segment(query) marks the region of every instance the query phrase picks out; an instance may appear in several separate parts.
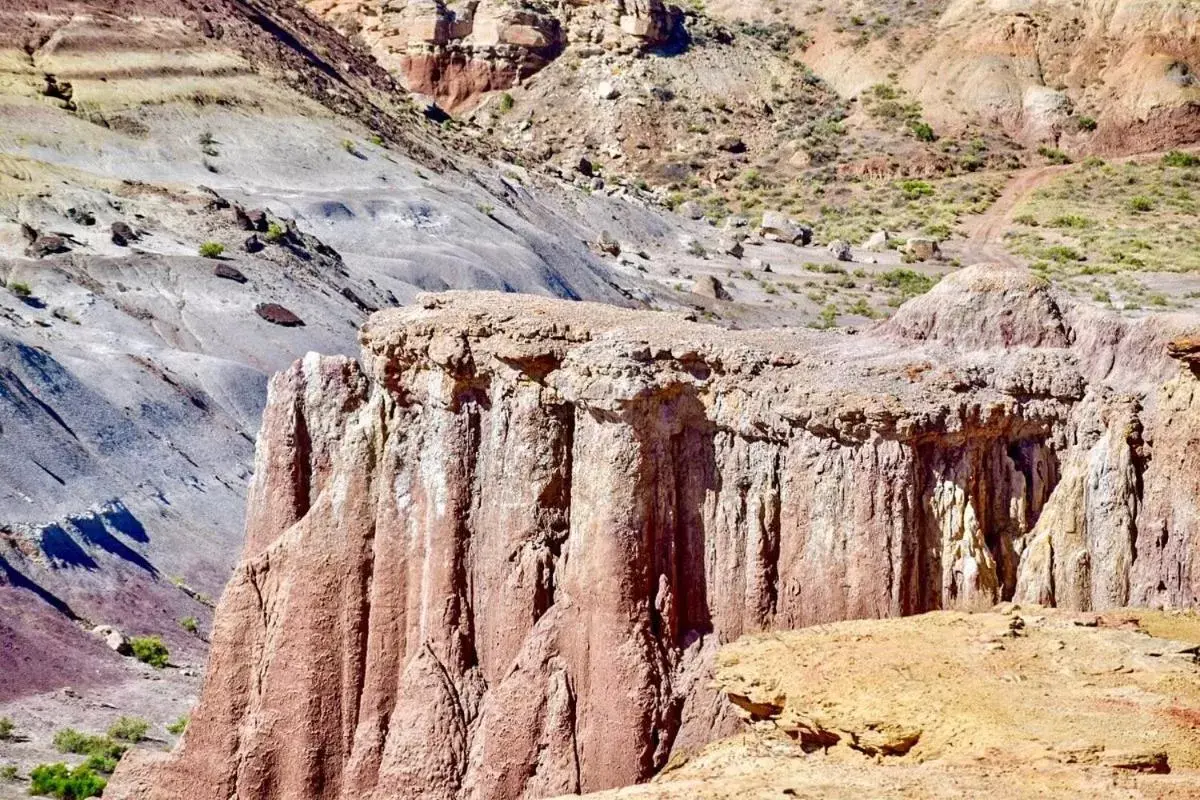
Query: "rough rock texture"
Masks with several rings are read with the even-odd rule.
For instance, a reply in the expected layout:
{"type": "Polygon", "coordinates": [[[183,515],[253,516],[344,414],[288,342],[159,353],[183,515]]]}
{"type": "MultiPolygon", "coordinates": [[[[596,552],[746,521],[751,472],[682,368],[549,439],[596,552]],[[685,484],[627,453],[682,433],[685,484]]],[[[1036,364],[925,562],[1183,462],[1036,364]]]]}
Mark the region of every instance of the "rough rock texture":
{"type": "Polygon", "coordinates": [[[402,76],[409,90],[434,97],[445,108],[452,111],[474,104],[484,93],[510,88],[542,69],[571,42],[606,43],[610,46],[646,48],[665,44],[679,23],[680,11],[657,0],[598,0],[560,4],[555,9],[513,0],[477,0],[457,9],[437,0],[410,0],[406,2],[384,2],[380,0],[305,0],[309,10],[347,33],[359,35],[382,64],[402,76]]]}
{"type": "Polygon", "coordinates": [[[961,271],[869,334],[854,338],[803,331],[730,332],[665,315],[488,294],[425,296],[416,307],[376,314],[363,331],[364,362],[309,357],[274,381],[259,446],[244,559],[220,602],[204,694],[181,751],[166,759],[127,758],[106,798],[310,798],[532,798],[615,787],[651,777],[673,755],[720,736],[732,722],[705,678],[715,646],[750,632],[943,609],[977,610],[1017,596],[1082,608],[1137,602],[1195,605],[1191,560],[1198,531],[1200,382],[1165,350],[1196,321],[1169,317],[1134,322],[1076,309],[1026,272],[982,265],[961,271]],[[1041,524],[1050,517],[1080,521],[1073,529],[1041,524]]]}
{"type": "Polygon", "coordinates": [[[1193,727],[1200,708],[1200,619],[1194,613],[1134,611],[1087,615],[1006,604],[990,614],[939,612],[900,620],[847,622],[803,631],[749,636],[723,649],[718,656],[716,684],[746,723],[737,736],[715,744],[646,785],[591,796],[588,800],[777,800],[781,798],[1018,798],[1191,798],[1200,792],[1200,751],[1193,727]]]}

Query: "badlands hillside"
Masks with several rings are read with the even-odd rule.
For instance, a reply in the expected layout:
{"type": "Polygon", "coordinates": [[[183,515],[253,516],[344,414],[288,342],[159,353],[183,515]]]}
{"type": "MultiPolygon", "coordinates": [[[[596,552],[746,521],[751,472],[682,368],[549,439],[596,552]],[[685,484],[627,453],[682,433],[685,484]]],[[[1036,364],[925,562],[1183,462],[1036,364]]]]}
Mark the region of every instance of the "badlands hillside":
{"type": "Polygon", "coordinates": [[[1200,84],[1200,9],[1185,0],[1022,0],[811,3],[479,0],[6,0],[0,17],[0,799],[47,793],[137,798],[529,798],[612,790],[635,796],[963,796],[1048,768],[1059,795],[1194,795],[1196,542],[1200,532],[1200,313],[1200,84]],[[941,710],[999,702],[1009,685],[1049,693],[1056,674],[1081,684],[1060,706],[1091,724],[953,717],[916,698],[881,710],[879,698],[803,694],[800,666],[826,663],[879,676],[879,697],[930,698],[934,673],[954,676],[941,710]],[[925,639],[962,652],[955,661],[902,646],[925,639]],[[35,781],[37,766],[59,762],[77,776],[35,781]],[[1081,654],[1096,651],[1114,666],[1096,679],[1081,654]]]}

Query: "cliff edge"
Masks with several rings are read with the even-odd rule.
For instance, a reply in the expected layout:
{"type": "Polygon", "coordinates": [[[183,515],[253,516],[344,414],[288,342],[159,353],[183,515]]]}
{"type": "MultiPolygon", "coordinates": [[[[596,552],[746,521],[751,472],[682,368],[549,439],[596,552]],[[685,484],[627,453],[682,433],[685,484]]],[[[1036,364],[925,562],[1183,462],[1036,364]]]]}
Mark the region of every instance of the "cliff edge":
{"type": "Polygon", "coordinates": [[[168,756],[134,755],[123,761],[105,795],[117,798],[403,798],[515,800],[608,789],[650,778],[673,756],[721,737],[738,722],[710,682],[715,648],[748,633],[939,610],[979,611],[1011,599],[1086,610],[1128,605],[1195,606],[1200,582],[1190,569],[1200,530],[1200,379],[1167,345],[1195,334],[1198,321],[1176,315],[1134,320],[1083,311],[1028,272],[983,264],[963,271],[859,337],[794,330],[730,332],[676,316],[482,292],[423,296],[413,307],[376,314],[362,331],[362,362],[311,355],[274,379],[258,447],[244,557],[219,606],[204,693],[180,750],[168,756]]]}

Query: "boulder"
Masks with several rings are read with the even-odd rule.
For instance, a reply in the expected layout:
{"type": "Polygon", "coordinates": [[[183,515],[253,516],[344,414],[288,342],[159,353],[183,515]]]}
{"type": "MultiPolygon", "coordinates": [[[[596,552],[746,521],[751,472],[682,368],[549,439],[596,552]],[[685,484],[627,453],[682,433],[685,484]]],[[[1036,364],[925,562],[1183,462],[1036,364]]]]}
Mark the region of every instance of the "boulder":
{"type": "Polygon", "coordinates": [[[95,215],[86,210],[72,207],[66,210],[66,216],[73,222],[78,225],[90,227],[96,225],[96,220],[95,215]]]}
{"type": "Polygon", "coordinates": [[[234,223],[242,230],[250,231],[255,230],[255,225],[250,219],[246,211],[242,206],[235,204],[232,207],[232,211],[234,223]]]}
{"type": "Polygon", "coordinates": [[[853,262],[853,256],[850,243],[843,240],[834,240],[827,247],[828,252],[835,257],[838,261],[849,262],[853,262]]]}
{"type": "Polygon", "coordinates": [[[259,232],[266,232],[269,227],[269,220],[265,211],[260,209],[255,209],[245,212],[247,219],[251,227],[247,230],[255,230],[259,232]]]}
{"type": "Polygon", "coordinates": [[[761,236],[768,240],[785,242],[790,244],[805,245],[811,243],[812,235],[811,229],[796,222],[780,212],[768,211],[763,213],[763,218],[758,230],[761,236]]]}
{"type": "Polygon", "coordinates": [[[233,281],[240,284],[246,283],[248,279],[241,271],[227,264],[222,263],[216,265],[213,270],[214,276],[224,279],[233,281]]]}
{"type": "Polygon", "coordinates": [[[262,318],[270,323],[284,327],[302,327],[306,324],[294,313],[281,305],[274,303],[260,303],[255,308],[255,312],[262,318]]]}
{"type": "Polygon", "coordinates": [[[737,259],[741,259],[745,252],[744,248],[740,240],[735,237],[730,237],[722,240],[720,244],[720,251],[725,254],[732,256],[737,259]]]}
{"type": "Polygon", "coordinates": [[[678,213],[686,219],[695,220],[699,220],[704,218],[705,214],[703,207],[696,201],[687,201],[678,206],[678,213]]]}
{"type": "Polygon", "coordinates": [[[243,247],[246,252],[252,254],[260,252],[266,247],[263,241],[259,238],[257,234],[253,234],[245,240],[243,247]]]}
{"type": "Polygon", "coordinates": [[[102,639],[107,647],[112,650],[123,656],[127,656],[132,655],[132,648],[129,639],[121,632],[113,626],[105,625],[99,625],[92,629],[92,634],[102,639]]]}
{"type": "Polygon", "coordinates": [[[696,294],[717,300],[728,301],[732,300],[732,298],[719,279],[711,275],[703,275],[695,280],[692,291],[696,294]]]}
{"type": "Polygon", "coordinates": [[[601,233],[597,243],[597,249],[601,252],[615,257],[620,255],[621,251],[621,247],[618,241],[606,230],[601,233]]]}
{"type": "Polygon", "coordinates": [[[733,154],[741,154],[746,152],[747,148],[746,144],[740,137],[734,136],[724,136],[719,139],[716,145],[718,150],[733,154]]]}
{"type": "Polygon", "coordinates": [[[912,258],[918,261],[924,261],[937,260],[941,258],[941,254],[939,242],[935,239],[922,237],[915,237],[908,240],[906,246],[906,252],[912,258]]]}
{"type": "Polygon", "coordinates": [[[892,240],[891,234],[885,230],[880,230],[871,235],[862,245],[863,249],[872,252],[882,252],[887,250],[889,244],[892,240]]]}
{"type": "Polygon", "coordinates": [[[122,221],[114,221],[111,227],[111,239],[114,244],[121,247],[127,247],[132,243],[138,240],[140,236],[131,226],[122,221]]]}
{"type": "Polygon", "coordinates": [[[41,235],[30,244],[26,251],[30,257],[40,259],[53,255],[67,253],[71,249],[64,236],[52,235],[41,235]]]}
{"type": "Polygon", "coordinates": [[[598,99],[608,101],[616,100],[621,95],[619,90],[611,81],[604,81],[596,86],[596,95],[598,99]]]}

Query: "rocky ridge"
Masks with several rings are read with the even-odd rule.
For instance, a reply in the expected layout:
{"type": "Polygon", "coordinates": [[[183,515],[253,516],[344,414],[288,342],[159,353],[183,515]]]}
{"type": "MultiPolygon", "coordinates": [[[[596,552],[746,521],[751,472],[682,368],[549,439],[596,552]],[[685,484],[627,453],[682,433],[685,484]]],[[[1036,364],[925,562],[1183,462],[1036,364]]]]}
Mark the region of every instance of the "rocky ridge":
{"type": "Polygon", "coordinates": [[[181,750],[169,756],[142,755],[123,761],[106,797],[144,798],[309,797],[533,798],[616,787],[649,778],[669,761],[733,729],[735,721],[707,683],[715,647],[747,633],[943,609],[978,610],[1015,598],[1086,610],[1132,603],[1193,607],[1198,594],[1190,566],[1197,532],[1195,442],[1200,436],[1200,384],[1166,349],[1196,328],[1194,318],[1162,316],[1132,322],[1076,305],[1022,270],[980,265],[957,273],[866,335],[856,337],[796,331],[727,332],[683,319],[584,304],[454,293],[374,316],[362,333],[363,361],[311,355],[274,379],[257,453],[244,557],[219,606],[205,691],[181,750]]]}

